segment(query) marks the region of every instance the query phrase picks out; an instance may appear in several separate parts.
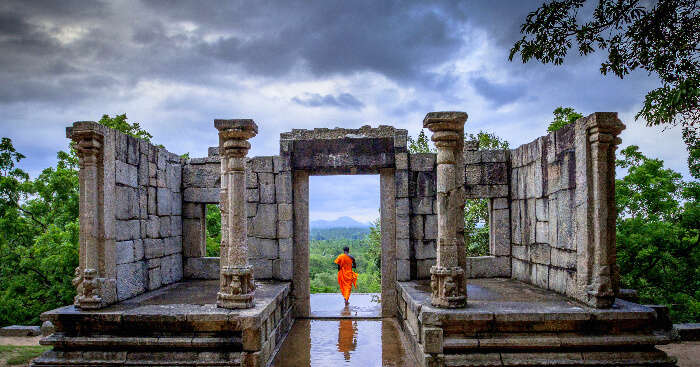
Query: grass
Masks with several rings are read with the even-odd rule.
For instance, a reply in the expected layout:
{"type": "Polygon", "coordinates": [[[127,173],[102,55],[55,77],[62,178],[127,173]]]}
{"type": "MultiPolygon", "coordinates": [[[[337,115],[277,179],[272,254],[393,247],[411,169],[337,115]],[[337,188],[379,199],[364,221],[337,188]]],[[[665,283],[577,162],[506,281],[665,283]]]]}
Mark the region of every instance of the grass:
{"type": "Polygon", "coordinates": [[[0,346],[0,361],[5,360],[6,364],[11,366],[16,365],[26,365],[33,359],[37,357],[44,352],[51,348],[47,346],[0,346]]]}

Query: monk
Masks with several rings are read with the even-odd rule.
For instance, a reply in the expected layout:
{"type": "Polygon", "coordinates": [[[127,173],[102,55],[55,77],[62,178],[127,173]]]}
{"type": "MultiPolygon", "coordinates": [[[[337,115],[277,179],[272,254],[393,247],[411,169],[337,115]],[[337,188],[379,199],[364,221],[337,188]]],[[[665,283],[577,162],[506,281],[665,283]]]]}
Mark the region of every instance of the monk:
{"type": "Polygon", "coordinates": [[[352,268],[356,268],[356,263],[354,258],[349,253],[349,247],[345,246],[343,249],[344,253],[339,255],[333,262],[338,265],[338,273],[337,278],[340,290],[345,300],[345,304],[349,305],[349,299],[353,286],[357,288],[356,282],[357,280],[358,274],[353,271],[352,268]]]}

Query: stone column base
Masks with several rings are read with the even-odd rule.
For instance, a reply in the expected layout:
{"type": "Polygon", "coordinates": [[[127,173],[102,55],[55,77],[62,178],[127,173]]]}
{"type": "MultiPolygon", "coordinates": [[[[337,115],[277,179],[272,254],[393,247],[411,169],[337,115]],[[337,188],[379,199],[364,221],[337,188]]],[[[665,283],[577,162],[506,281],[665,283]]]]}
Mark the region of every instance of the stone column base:
{"type": "Polygon", "coordinates": [[[251,308],[255,305],[253,300],[255,291],[252,266],[247,265],[243,266],[226,266],[221,270],[222,282],[221,290],[217,294],[217,306],[230,309],[240,309],[251,308]]]}
{"type": "Polygon", "coordinates": [[[463,269],[459,267],[451,267],[449,268],[437,266],[433,266],[430,270],[431,276],[431,287],[432,291],[431,298],[431,304],[436,307],[445,308],[457,308],[466,307],[466,289],[461,289],[459,284],[465,284],[464,281],[465,274],[463,269]]]}

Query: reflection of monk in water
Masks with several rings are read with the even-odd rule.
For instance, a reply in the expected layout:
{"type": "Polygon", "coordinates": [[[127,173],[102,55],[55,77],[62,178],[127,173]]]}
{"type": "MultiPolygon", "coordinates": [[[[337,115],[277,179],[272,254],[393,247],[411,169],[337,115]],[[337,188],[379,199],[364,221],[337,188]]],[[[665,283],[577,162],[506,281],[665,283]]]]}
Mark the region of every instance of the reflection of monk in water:
{"type": "MultiPolygon", "coordinates": [[[[357,341],[355,337],[357,330],[357,322],[353,323],[351,319],[343,319],[339,321],[339,327],[338,340],[337,347],[339,352],[343,353],[345,361],[350,361],[350,353],[355,351],[357,345],[357,341]]],[[[350,313],[347,305],[341,314],[344,315],[349,315],[350,313]]]]}
{"type": "Polygon", "coordinates": [[[344,253],[339,255],[334,261],[338,266],[338,273],[337,277],[340,290],[345,300],[345,304],[348,305],[351,291],[353,286],[357,288],[356,282],[358,275],[351,269],[356,267],[356,265],[354,257],[350,256],[348,247],[343,248],[344,253]]]}

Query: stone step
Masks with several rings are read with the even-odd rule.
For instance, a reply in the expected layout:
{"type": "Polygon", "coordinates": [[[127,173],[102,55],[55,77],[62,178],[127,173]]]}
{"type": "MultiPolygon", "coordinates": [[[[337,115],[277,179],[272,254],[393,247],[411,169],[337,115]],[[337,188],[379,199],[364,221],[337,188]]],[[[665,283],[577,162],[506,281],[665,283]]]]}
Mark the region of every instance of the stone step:
{"type": "Polygon", "coordinates": [[[635,367],[639,366],[670,367],[675,367],[675,359],[656,349],[651,349],[642,351],[605,351],[559,352],[517,353],[502,352],[444,355],[444,366],[448,367],[477,366],[502,366],[506,367],[517,366],[586,366],[614,366],[635,367]]]}
{"type": "Polygon", "coordinates": [[[587,335],[571,333],[534,334],[507,334],[481,335],[477,337],[455,336],[445,336],[443,347],[446,353],[451,353],[456,351],[477,350],[502,350],[506,349],[525,350],[561,349],[578,348],[606,348],[635,346],[668,344],[671,340],[669,335],[661,333],[649,334],[594,335],[587,335]]]}
{"type": "Polygon", "coordinates": [[[75,349],[82,348],[95,348],[108,347],[122,350],[137,349],[141,350],[146,349],[181,348],[225,348],[229,351],[238,351],[242,350],[242,339],[240,336],[226,337],[176,336],[146,337],[127,336],[97,335],[87,337],[73,336],[66,336],[59,333],[56,333],[40,340],[40,345],[50,345],[60,349],[67,348],[75,349]]]}
{"type": "Polygon", "coordinates": [[[32,366],[50,367],[67,366],[195,366],[199,367],[218,366],[239,366],[243,357],[241,352],[213,351],[200,352],[174,351],[160,352],[156,351],[142,352],[132,352],[113,350],[74,351],[70,352],[48,351],[32,362],[32,366]]]}

